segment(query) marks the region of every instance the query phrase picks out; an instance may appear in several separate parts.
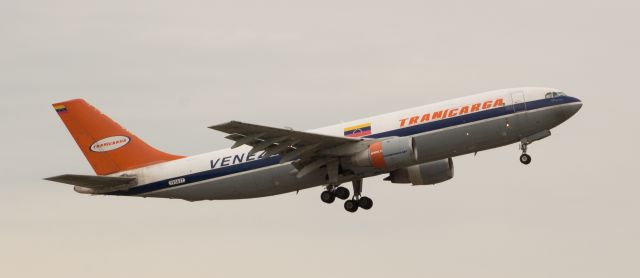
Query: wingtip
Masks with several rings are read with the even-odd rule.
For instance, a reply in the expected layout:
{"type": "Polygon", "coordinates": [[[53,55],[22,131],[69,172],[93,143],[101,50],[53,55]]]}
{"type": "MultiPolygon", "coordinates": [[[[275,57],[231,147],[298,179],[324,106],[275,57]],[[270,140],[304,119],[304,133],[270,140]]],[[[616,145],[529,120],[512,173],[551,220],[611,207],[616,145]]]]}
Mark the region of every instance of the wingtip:
{"type": "Polygon", "coordinates": [[[58,175],[59,176],[55,176],[43,178],[43,180],[51,181],[55,181],[56,178],[60,176],[58,175]]]}
{"type": "Polygon", "coordinates": [[[225,126],[232,124],[237,124],[242,122],[231,120],[233,121],[230,121],[214,125],[209,126],[209,127],[207,128],[216,130],[220,127],[225,126]]]}
{"type": "Polygon", "coordinates": [[[217,124],[209,126],[207,127],[210,129],[215,129],[220,126],[224,125],[226,123],[220,123],[222,124],[217,124]]]}
{"type": "Polygon", "coordinates": [[[43,180],[54,182],[60,182],[60,178],[64,177],[66,175],[58,175],[56,176],[55,176],[43,178],[43,180]]]}

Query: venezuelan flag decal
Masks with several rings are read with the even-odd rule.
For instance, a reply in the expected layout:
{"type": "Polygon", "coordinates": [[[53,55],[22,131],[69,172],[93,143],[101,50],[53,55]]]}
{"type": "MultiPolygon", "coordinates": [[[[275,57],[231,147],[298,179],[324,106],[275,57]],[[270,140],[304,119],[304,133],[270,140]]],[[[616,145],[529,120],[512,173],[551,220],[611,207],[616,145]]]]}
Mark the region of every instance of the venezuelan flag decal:
{"type": "Polygon", "coordinates": [[[58,105],[54,106],[54,109],[59,113],[63,112],[67,112],[67,109],[65,105],[58,105]]]}
{"type": "Polygon", "coordinates": [[[371,128],[371,123],[364,123],[366,124],[362,124],[345,128],[344,129],[344,136],[349,137],[360,137],[364,136],[369,135],[372,133],[371,128]]]}

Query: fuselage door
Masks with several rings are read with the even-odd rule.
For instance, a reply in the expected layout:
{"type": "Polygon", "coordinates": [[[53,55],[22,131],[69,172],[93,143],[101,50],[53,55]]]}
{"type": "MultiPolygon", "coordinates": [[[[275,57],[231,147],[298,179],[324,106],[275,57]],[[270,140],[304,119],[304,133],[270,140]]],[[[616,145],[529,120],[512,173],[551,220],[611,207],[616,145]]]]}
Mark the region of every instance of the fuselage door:
{"type": "Polygon", "coordinates": [[[522,132],[525,128],[527,120],[527,116],[525,112],[526,108],[525,96],[524,91],[515,91],[511,93],[512,103],[511,108],[514,113],[506,118],[506,134],[510,134],[513,136],[522,136],[522,132]]]}
{"type": "Polygon", "coordinates": [[[514,112],[526,111],[526,104],[525,99],[524,92],[520,91],[516,92],[511,93],[512,100],[512,108],[514,112]]]}

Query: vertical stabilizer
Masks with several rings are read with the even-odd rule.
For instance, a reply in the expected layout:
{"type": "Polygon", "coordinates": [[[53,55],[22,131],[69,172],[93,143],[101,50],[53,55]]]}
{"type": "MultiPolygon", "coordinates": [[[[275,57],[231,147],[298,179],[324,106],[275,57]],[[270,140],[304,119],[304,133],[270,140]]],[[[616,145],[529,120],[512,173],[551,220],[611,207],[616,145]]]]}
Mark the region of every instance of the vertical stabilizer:
{"type": "Polygon", "coordinates": [[[133,134],[128,131],[82,99],[76,99],[53,104],[54,108],[89,162],[97,175],[104,175],[137,168],[182,158],[183,157],[162,152],[152,147],[133,134]]]}

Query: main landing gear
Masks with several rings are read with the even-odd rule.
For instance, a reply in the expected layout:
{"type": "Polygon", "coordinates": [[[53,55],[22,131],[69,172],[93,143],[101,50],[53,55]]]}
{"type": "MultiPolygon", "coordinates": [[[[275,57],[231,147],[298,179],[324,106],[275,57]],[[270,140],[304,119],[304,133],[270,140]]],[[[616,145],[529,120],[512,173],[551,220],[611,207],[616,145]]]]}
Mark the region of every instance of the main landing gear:
{"type": "Polygon", "coordinates": [[[350,194],[349,190],[347,188],[341,187],[328,186],[326,190],[321,193],[321,200],[324,202],[329,204],[334,202],[336,197],[340,199],[344,200],[348,198],[350,194]]]}
{"type": "MultiPolygon", "coordinates": [[[[360,208],[367,210],[373,206],[373,202],[369,197],[361,196],[362,188],[362,179],[357,179],[352,182],[353,186],[354,194],[352,199],[345,201],[344,206],[345,210],[349,212],[356,212],[360,208]]],[[[348,198],[350,194],[349,190],[344,187],[336,187],[331,185],[326,188],[328,189],[321,193],[321,200],[326,203],[333,203],[336,197],[344,200],[348,198]]]]}

